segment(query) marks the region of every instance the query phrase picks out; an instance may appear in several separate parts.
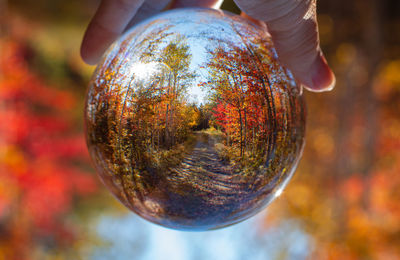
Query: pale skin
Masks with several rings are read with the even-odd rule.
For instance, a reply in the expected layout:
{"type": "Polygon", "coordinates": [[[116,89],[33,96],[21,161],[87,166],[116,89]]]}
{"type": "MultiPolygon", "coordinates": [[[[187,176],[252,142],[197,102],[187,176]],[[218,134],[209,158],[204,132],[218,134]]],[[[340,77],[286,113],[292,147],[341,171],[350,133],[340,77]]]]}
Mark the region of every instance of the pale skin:
{"type": "MultiPolygon", "coordinates": [[[[241,8],[243,16],[256,21],[267,30],[271,36],[281,61],[291,70],[298,82],[310,91],[319,92],[332,90],[335,84],[335,77],[320,49],[318,31],[318,26],[316,20],[316,0],[235,0],[236,4],[241,8]]],[[[94,65],[98,62],[102,55],[112,42],[116,40],[126,29],[145,18],[167,9],[186,7],[202,7],[219,8],[222,2],[221,0],[102,0],[98,9],[87,29],[81,47],[81,56],[86,63],[94,65]]]]}

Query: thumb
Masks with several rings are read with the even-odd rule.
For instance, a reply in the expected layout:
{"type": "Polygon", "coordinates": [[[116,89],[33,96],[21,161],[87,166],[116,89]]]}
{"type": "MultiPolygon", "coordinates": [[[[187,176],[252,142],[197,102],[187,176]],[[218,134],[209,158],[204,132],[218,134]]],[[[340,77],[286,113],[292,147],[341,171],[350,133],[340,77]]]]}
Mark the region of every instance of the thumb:
{"type": "Polygon", "coordinates": [[[273,41],[280,60],[291,70],[297,80],[307,88],[312,91],[318,92],[331,90],[334,86],[335,82],[335,77],[321,51],[319,45],[318,28],[316,18],[316,0],[234,0],[237,4],[245,13],[251,17],[265,22],[273,41]]]}

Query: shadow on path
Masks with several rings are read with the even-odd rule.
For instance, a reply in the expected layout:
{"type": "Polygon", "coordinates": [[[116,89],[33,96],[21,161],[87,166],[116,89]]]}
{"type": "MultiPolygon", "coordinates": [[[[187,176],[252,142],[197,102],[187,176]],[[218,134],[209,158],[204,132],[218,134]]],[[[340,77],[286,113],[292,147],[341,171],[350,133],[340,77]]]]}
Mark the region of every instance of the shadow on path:
{"type": "Polygon", "coordinates": [[[173,183],[190,183],[194,191],[201,193],[209,197],[212,196],[213,204],[222,204],[227,202],[227,200],[236,199],[236,198],[247,184],[240,181],[240,177],[232,165],[229,164],[220,159],[214,145],[219,142],[216,137],[206,132],[196,132],[196,142],[192,151],[186,155],[180,166],[173,169],[167,178],[173,183]]]}

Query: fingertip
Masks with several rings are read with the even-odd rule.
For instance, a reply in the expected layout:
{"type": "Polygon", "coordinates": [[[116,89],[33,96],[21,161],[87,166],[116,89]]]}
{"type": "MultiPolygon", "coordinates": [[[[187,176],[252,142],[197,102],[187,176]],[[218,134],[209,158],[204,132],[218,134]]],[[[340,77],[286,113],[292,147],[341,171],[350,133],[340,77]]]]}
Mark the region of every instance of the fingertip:
{"type": "Polygon", "coordinates": [[[119,37],[124,30],[131,19],[136,13],[139,8],[143,4],[144,0],[115,1],[113,0],[102,0],[96,13],[90,22],[86,31],[81,46],[80,53],[84,62],[90,65],[94,65],[99,61],[103,54],[112,43],[115,40],[119,37]]]}
{"type": "Polygon", "coordinates": [[[292,72],[294,76],[298,81],[301,85],[303,87],[309,91],[314,92],[325,92],[330,91],[334,88],[336,83],[336,79],[334,74],[323,55],[319,52],[309,68],[304,68],[300,70],[298,65],[293,67],[293,64],[287,65],[292,72]]]}
{"type": "Polygon", "coordinates": [[[90,24],[83,38],[80,49],[80,54],[83,61],[89,65],[96,65],[100,59],[103,54],[107,49],[114,39],[117,38],[117,34],[109,32],[105,30],[97,29],[99,28],[90,24]]]}
{"type": "Polygon", "coordinates": [[[321,53],[320,55],[318,55],[311,68],[311,85],[307,86],[307,89],[314,92],[323,92],[330,91],[334,88],[336,81],[336,80],[335,76],[333,72],[330,68],[325,58],[321,53]]]}
{"type": "Polygon", "coordinates": [[[90,52],[88,50],[87,45],[85,41],[86,40],[84,40],[81,45],[80,50],[80,55],[82,59],[86,64],[91,65],[96,65],[98,61],[97,59],[92,56],[94,55],[90,55],[90,52]]]}

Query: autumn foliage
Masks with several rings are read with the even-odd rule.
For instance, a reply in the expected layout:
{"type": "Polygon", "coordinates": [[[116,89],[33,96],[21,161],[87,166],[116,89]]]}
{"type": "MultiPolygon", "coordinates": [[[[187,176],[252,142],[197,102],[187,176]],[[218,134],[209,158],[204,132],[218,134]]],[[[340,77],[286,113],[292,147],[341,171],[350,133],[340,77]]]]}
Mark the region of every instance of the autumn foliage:
{"type": "Polygon", "coordinates": [[[78,235],[74,230],[73,225],[66,223],[65,218],[74,206],[76,198],[89,195],[97,190],[97,183],[93,175],[88,173],[83,166],[88,165],[88,157],[82,133],[76,127],[76,121],[71,113],[75,110],[77,99],[72,93],[49,86],[38,76],[33,72],[27,61],[30,50],[27,46],[10,38],[3,38],[0,43],[2,48],[2,54],[0,62],[0,216],[1,235],[0,242],[0,258],[9,259],[29,259],[32,252],[50,242],[48,250],[52,251],[58,248],[70,245],[78,235]]]}
{"type": "MultiPolygon", "coordinates": [[[[318,15],[320,39],[324,52],[337,77],[336,87],[332,92],[320,94],[306,93],[308,106],[307,141],[305,152],[295,177],[280,198],[270,206],[268,218],[264,222],[265,226],[276,229],[279,223],[295,221],[311,238],[313,245],[308,254],[311,259],[400,259],[400,192],[400,113],[399,11],[399,2],[394,0],[318,1],[318,15]]],[[[97,188],[92,175],[88,176],[81,166],[87,159],[81,132],[75,128],[76,122],[72,115],[76,112],[77,102],[82,99],[75,96],[73,88],[61,90],[36,73],[31,62],[32,51],[27,43],[8,38],[2,38],[0,44],[0,250],[0,258],[11,259],[31,259],[35,251],[42,250],[50,251],[69,247],[79,236],[79,229],[67,216],[74,213],[75,202],[97,188]]],[[[43,14],[43,26],[51,32],[62,17],[68,17],[69,22],[73,20],[82,31],[94,7],[91,1],[7,1],[23,17],[32,10],[35,22],[43,14]]],[[[215,107],[204,107],[193,114],[192,126],[201,120],[204,128],[203,114],[213,118],[215,127],[227,132],[232,132],[225,122],[233,120],[239,125],[239,113],[232,111],[231,107],[222,104],[215,107]]],[[[70,35],[70,27],[63,24],[53,36],[70,35]]],[[[240,132],[234,136],[236,154],[240,154],[240,132]]],[[[242,144],[251,143],[252,135],[242,136],[242,144]]],[[[33,37],[40,37],[28,24],[33,37]]],[[[81,36],[76,39],[76,52],[81,36]]],[[[154,127],[154,133],[158,134],[161,130],[154,127]]],[[[250,132],[253,122],[248,120],[250,132]]],[[[260,232],[265,232],[259,227],[253,227],[260,232]]],[[[62,49],[56,45],[52,49],[62,49]]],[[[59,78],[60,82],[67,78],[59,78]]]]}

